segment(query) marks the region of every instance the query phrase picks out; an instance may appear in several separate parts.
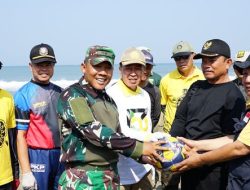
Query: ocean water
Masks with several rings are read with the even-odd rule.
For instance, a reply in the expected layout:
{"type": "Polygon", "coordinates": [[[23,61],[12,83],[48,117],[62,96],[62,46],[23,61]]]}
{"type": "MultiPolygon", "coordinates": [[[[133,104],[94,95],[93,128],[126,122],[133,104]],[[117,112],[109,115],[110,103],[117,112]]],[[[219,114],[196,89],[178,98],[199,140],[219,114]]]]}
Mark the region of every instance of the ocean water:
{"type": "MultiPolygon", "coordinates": [[[[14,94],[19,88],[30,80],[32,76],[29,68],[28,65],[26,66],[4,66],[0,71],[0,88],[4,89],[14,94]]],[[[64,88],[70,85],[79,80],[82,75],[82,73],[80,69],[80,65],[58,65],[56,64],[55,68],[54,75],[51,81],[64,88]]],[[[176,67],[175,63],[159,63],[154,66],[153,71],[163,76],[165,75],[176,68],[176,67]]],[[[115,65],[114,67],[113,80],[115,80],[119,79],[119,65],[115,65]]],[[[234,77],[234,73],[232,69],[230,71],[230,75],[233,79],[234,77]]],[[[196,64],[199,68],[200,68],[200,64],[196,64]]]]}

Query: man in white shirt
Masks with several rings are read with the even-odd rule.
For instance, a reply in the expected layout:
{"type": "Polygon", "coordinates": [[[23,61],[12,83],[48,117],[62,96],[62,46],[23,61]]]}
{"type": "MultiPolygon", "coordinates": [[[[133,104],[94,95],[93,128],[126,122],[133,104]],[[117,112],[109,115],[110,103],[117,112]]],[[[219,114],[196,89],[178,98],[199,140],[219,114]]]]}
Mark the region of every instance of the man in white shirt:
{"type": "MultiPolygon", "coordinates": [[[[122,55],[119,69],[121,74],[121,79],[119,80],[107,90],[108,94],[113,98],[118,108],[120,125],[121,125],[121,132],[130,138],[134,138],[141,141],[148,141],[153,140],[158,135],[151,133],[152,129],[151,114],[151,107],[150,98],[147,92],[140,87],[139,86],[145,67],[145,58],[142,52],[135,48],[128,48],[122,55]]],[[[120,177],[121,186],[121,190],[134,189],[141,189],[145,190],[153,188],[153,184],[151,172],[154,168],[148,164],[141,164],[130,158],[120,155],[118,165],[118,170],[120,177]]]]}

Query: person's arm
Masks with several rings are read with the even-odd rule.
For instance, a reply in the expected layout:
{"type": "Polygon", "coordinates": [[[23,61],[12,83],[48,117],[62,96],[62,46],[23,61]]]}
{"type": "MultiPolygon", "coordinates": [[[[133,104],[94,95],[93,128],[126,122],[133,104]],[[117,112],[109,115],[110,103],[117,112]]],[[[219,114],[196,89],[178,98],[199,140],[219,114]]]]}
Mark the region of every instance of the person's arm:
{"type": "Polygon", "coordinates": [[[235,142],[227,144],[222,147],[218,149],[201,154],[195,153],[193,154],[185,160],[180,163],[177,164],[175,170],[177,172],[182,172],[190,169],[193,168],[199,167],[203,165],[212,164],[229,160],[237,158],[245,155],[250,154],[250,147],[237,140],[235,142]]]}
{"type": "Polygon", "coordinates": [[[30,117],[30,110],[26,96],[20,92],[17,92],[15,95],[14,100],[15,98],[15,116],[16,120],[17,138],[17,147],[18,157],[21,168],[22,173],[24,173],[31,172],[29,160],[28,151],[28,147],[26,141],[26,135],[29,127],[30,117]]]}
{"type": "Polygon", "coordinates": [[[16,132],[16,128],[9,128],[8,132],[9,140],[10,153],[11,157],[12,169],[14,180],[13,185],[13,189],[17,189],[20,183],[19,178],[19,166],[17,152],[17,147],[16,138],[17,134],[16,132]]]}
{"type": "Polygon", "coordinates": [[[250,147],[237,140],[232,143],[230,143],[218,149],[208,152],[207,151],[207,155],[204,154],[203,156],[201,153],[201,158],[202,162],[204,162],[208,164],[213,164],[219,162],[221,162],[233,159],[246,155],[250,153],[250,147]]]}
{"type": "Polygon", "coordinates": [[[185,145],[186,149],[191,149],[195,151],[208,151],[216,149],[221,147],[229,143],[232,143],[234,138],[234,135],[230,135],[226,136],[213,139],[199,140],[193,140],[187,139],[183,137],[178,137],[177,136],[178,140],[182,141],[185,145]]]}
{"type": "Polygon", "coordinates": [[[70,88],[68,90],[62,93],[58,101],[57,111],[60,118],[69,126],[75,131],[80,138],[88,140],[91,143],[96,146],[102,147],[106,147],[122,154],[129,157],[138,158],[143,154],[148,155],[152,157],[159,157],[155,150],[163,150],[163,148],[159,145],[159,141],[153,144],[143,143],[130,138],[125,136],[121,133],[117,133],[107,126],[104,125],[95,119],[94,115],[88,105],[85,98],[77,95],[77,94],[71,96],[70,88]]]}
{"type": "Polygon", "coordinates": [[[12,96],[10,96],[9,112],[8,115],[9,116],[7,122],[6,120],[6,125],[8,129],[9,145],[10,154],[11,158],[12,171],[14,179],[13,183],[12,184],[12,189],[15,190],[17,189],[20,183],[19,176],[19,166],[17,154],[17,150],[16,135],[17,135],[15,117],[15,112],[14,101],[12,96]]]}
{"type": "Polygon", "coordinates": [[[22,187],[25,189],[30,188],[37,189],[37,183],[35,178],[31,170],[30,165],[28,153],[28,146],[26,140],[26,134],[29,126],[30,118],[29,98],[20,92],[15,93],[15,114],[16,118],[17,138],[17,149],[19,162],[21,167],[22,177],[22,187]]]}
{"type": "Polygon", "coordinates": [[[32,172],[30,167],[30,163],[28,153],[28,146],[26,140],[26,131],[24,130],[18,130],[17,133],[17,149],[19,162],[21,167],[22,175],[22,184],[23,188],[31,188],[37,189],[37,183],[35,178],[32,172]]]}
{"type": "Polygon", "coordinates": [[[32,172],[31,171],[29,159],[28,152],[28,148],[26,140],[26,131],[22,130],[18,130],[17,135],[17,145],[18,157],[21,168],[22,173],[32,172]]]}
{"type": "MultiPolygon", "coordinates": [[[[192,153],[194,154],[189,154],[189,158],[177,165],[177,171],[183,171],[206,164],[211,164],[228,160],[232,159],[249,154],[250,154],[250,143],[249,139],[250,129],[250,123],[247,123],[247,124],[241,132],[237,140],[232,143],[227,144],[218,149],[202,154],[192,153]]],[[[202,142],[208,142],[206,143],[213,141],[218,143],[230,141],[230,138],[226,140],[226,136],[221,138],[212,140],[206,140],[202,142]]],[[[190,141],[182,138],[181,140],[182,140],[189,144],[193,143],[198,141],[190,141]]],[[[192,146],[198,146],[193,144],[192,144],[192,146]]]]}

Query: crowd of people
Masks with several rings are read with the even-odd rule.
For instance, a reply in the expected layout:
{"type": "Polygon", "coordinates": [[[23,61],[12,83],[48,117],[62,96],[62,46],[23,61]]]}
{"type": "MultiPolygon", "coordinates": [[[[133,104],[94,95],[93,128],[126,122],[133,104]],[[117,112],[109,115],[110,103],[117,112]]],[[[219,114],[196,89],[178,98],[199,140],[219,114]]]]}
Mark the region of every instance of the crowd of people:
{"type": "Polygon", "coordinates": [[[205,42],[200,53],[196,53],[190,43],[182,40],[173,46],[172,55],[177,68],[162,77],[153,71],[154,59],[150,49],[146,47],[130,47],[123,52],[119,61],[120,79],[107,87],[112,78],[115,58],[115,53],[110,47],[99,45],[90,46],[87,50],[81,66],[82,75],[78,82],[64,89],[51,82],[54,72],[54,67],[57,62],[53,48],[47,44],[38,44],[31,49],[29,66],[32,74],[31,80],[17,91],[14,96],[0,88],[0,154],[1,158],[0,169],[0,190],[16,190],[19,186],[25,190],[50,190],[55,189],[66,190],[70,189],[80,190],[85,189],[104,190],[149,190],[153,189],[172,190],[227,190],[250,190],[250,179],[248,174],[250,162],[250,152],[249,123],[250,117],[248,97],[250,96],[250,51],[239,51],[233,61],[229,45],[221,39],[212,39],[205,42]],[[183,152],[187,158],[175,166],[175,171],[171,172],[157,168],[156,163],[164,159],[158,153],[169,149],[162,146],[169,135],[176,137],[184,144],[183,152]],[[228,72],[232,64],[237,78],[231,81],[228,72]],[[194,63],[194,59],[201,59],[201,71],[194,63]]]}

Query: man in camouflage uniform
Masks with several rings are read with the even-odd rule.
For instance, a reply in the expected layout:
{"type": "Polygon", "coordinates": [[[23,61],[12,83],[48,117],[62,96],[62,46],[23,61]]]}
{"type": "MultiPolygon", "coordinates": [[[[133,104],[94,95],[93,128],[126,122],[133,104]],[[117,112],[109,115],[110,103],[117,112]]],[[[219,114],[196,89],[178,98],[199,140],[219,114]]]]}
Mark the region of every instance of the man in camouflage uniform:
{"type": "Polygon", "coordinates": [[[105,46],[92,46],[87,50],[85,59],[81,66],[84,75],[79,82],[72,85],[63,91],[58,101],[57,111],[59,116],[62,120],[62,150],[61,161],[65,163],[66,169],[60,178],[59,183],[59,189],[94,189],[98,190],[107,189],[119,189],[119,178],[117,170],[118,153],[138,159],[145,158],[141,155],[147,155],[150,159],[152,164],[156,159],[160,159],[155,150],[164,150],[159,144],[163,142],[149,143],[143,143],[125,136],[120,132],[120,128],[117,109],[115,103],[106,93],[105,88],[112,78],[114,60],[115,56],[113,50],[105,46]]]}

